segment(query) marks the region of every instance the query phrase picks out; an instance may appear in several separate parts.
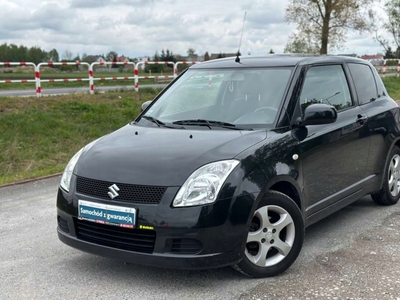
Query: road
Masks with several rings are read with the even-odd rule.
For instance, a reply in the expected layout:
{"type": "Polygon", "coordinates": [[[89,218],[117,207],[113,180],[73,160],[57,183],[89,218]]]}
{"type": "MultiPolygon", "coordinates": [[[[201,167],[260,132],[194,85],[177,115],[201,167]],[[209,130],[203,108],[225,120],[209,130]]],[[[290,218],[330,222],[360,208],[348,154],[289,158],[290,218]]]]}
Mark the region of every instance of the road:
{"type": "Polygon", "coordinates": [[[26,184],[0,188],[0,247],[1,251],[0,264],[0,299],[191,299],[241,299],[245,300],[256,299],[400,299],[400,204],[389,207],[377,207],[368,196],[363,199],[307,229],[304,247],[298,259],[292,267],[281,276],[265,279],[248,279],[230,268],[202,271],[182,271],[144,267],[95,256],[67,247],[58,240],[56,233],[56,216],[55,201],[59,177],[26,184]]]}
{"type": "MultiPolygon", "coordinates": [[[[59,95],[63,94],[84,93],[89,93],[89,87],[76,87],[74,88],[56,88],[42,89],[42,95],[59,95]]],[[[19,96],[36,96],[36,92],[33,88],[28,90],[4,90],[0,91],[0,97],[19,96]]],[[[111,90],[128,89],[134,89],[134,86],[96,86],[94,91],[101,91],[99,92],[111,90]]],[[[147,87],[154,88],[164,88],[167,84],[151,84],[149,85],[140,85],[141,88],[147,87]]]]}

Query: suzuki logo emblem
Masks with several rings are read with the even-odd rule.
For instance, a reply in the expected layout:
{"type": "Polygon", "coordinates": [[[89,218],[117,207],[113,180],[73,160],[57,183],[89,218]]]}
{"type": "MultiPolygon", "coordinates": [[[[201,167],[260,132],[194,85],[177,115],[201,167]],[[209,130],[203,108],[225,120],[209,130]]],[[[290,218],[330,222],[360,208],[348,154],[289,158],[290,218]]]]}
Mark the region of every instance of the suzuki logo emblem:
{"type": "Polygon", "coordinates": [[[111,191],[108,192],[109,197],[112,199],[113,199],[119,196],[118,191],[120,190],[118,186],[115,184],[114,184],[107,188],[111,191]]]}

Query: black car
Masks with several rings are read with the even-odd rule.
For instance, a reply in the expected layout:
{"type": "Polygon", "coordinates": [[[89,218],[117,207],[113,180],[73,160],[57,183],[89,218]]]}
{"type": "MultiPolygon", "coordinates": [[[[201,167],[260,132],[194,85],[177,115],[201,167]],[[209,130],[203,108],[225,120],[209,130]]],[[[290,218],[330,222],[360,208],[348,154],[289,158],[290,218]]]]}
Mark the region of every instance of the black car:
{"type": "Polygon", "coordinates": [[[389,96],[378,74],[368,62],[354,58],[331,56],[314,57],[273,55],[261,58],[254,57],[230,58],[206,62],[190,67],[154,99],[143,104],[141,114],[130,124],[85,146],[69,161],[62,178],[57,200],[58,237],[62,242],[83,251],[145,265],[186,269],[204,269],[232,265],[236,270],[253,277],[273,276],[285,271],[295,261],[302,247],[305,228],[370,193],[375,202],[384,206],[398,203],[400,188],[400,146],[399,107],[389,96]]]}

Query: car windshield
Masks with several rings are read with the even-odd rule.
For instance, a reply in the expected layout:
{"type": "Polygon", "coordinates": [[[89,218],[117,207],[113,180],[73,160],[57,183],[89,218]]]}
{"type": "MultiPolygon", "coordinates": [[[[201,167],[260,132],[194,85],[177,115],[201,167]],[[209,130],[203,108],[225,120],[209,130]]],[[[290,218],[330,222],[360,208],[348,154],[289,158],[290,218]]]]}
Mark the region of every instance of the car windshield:
{"type": "Polygon", "coordinates": [[[155,121],[164,124],[170,123],[186,127],[191,125],[208,127],[217,126],[227,128],[245,128],[271,126],[277,117],[278,109],[283,98],[293,68],[283,68],[245,69],[190,69],[173,84],[149,109],[141,120],[145,122],[155,121]]]}

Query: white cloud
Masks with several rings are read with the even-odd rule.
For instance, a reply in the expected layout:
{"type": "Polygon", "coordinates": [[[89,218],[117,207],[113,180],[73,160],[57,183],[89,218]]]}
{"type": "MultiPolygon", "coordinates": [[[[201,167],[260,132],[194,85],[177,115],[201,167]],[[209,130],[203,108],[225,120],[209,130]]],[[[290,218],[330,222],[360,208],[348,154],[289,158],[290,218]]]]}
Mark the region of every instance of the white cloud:
{"type": "MultiPolygon", "coordinates": [[[[156,50],[169,49],[176,54],[186,54],[187,48],[194,48],[198,54],[227,52],[236,52],[238,47],[245,10],[247,15],[241,50],[242,54],[262,55],[268,53],[271,48],[276,52],[282,52],[289,36],[295,29],[294,25],[286,24],[284,17],[287,0],[246,0],[239,3],[229,0],[194,0],[190,1],[178,0],[67,0],[63,1],[47,0],[2,0],[2,7],[0,11],[0,44],[9,43],[28,46],[38,46],[47,51],[55,47],[61,55],[66,49],[74,53],[105,54],[112,50],[129,57],[153,55],[156,50]]],[[[359,54],[382,52],[381,48],[370,36],[351,33],[341,52],[355,52],[359,54]]]]}

